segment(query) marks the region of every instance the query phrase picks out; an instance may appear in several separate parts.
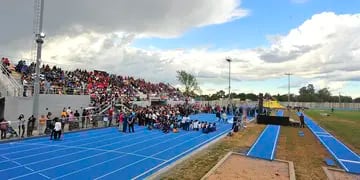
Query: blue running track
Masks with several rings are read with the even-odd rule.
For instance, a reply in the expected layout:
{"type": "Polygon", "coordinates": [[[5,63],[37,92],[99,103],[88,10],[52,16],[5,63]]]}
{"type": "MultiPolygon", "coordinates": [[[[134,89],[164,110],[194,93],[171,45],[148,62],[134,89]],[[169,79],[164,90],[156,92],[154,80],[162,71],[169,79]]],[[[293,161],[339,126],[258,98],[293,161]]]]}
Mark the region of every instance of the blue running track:
{"type": "MultiPolygon", "coordinates": [[[[205,134],[195,131],[163,134],[160,130],[148,130],[143,127],[136,127],[135,133],[121,133],[115,128],[109,128],[77,132],[65,134],[64,139],[60,141],[50,141],[48,137],[37,138],[14,142],[4,143],[0,143],[0,179],[34,179],[38,180],[47,179],[143,179],[149,176],[202,146],[228,133],[231,128],[231,124],[218,124],[216,132],[205,134]]],[[[211,114],[202,114],[192,117],[204,121],[215,121],[215,115],[211,114]]]]}
{"type": "Polygon", "coordinates": [[[276,112],[276,116],[283,116],[284,115],[284,111],[283,110],[279,110],[276,112]]]}
{"type": "Polygon", "coordinates": [[[277,143],[280,131],[280,126],[278,125],[267,125],[251,148],[247,154],[247,156],[264,159],[269,160],[274,160],[274,159],[276,148],[277,143]]]}
{"type": "MultiPolygon", "coordinates": [[[[332,155],[342,167],[344,169],[348,172],[358,174],[360,174],[360,156],[348,148],[348,147],[338,140],[332,135],[322,128],[307,116],[304,116],[304,121],[307,126],[318,139],[332,155]]],[[[300,115],[300,113],[297,114],[300,115]]]]}

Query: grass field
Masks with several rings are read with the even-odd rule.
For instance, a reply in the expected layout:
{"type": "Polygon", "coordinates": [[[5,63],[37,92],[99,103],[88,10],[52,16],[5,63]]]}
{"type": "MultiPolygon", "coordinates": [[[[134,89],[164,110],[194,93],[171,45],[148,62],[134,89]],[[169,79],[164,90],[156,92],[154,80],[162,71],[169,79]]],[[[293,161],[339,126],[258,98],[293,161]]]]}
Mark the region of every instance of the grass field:
{"type": "Polygon", "coordinates": [[[322,127],[324,128],[343,142],[358,154],[360,153],[360,111],[337,111],[333,112],[324,110],[307,110],[306,113],[309,116],[314,120],[322,127]],[[327,114],[330,116],[323,115],[327,114]]]}

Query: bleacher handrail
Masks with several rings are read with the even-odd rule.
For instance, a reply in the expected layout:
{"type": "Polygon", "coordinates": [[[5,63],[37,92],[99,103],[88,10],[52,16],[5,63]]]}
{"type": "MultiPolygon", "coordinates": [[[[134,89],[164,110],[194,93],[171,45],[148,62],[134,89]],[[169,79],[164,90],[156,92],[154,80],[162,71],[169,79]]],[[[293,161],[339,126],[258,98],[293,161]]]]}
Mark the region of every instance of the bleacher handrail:
{"type": "Polygon", "coordinates": [[[5,84],[7,91],[6,95],[12,95],[8,92],[10,91],[11,93],[12,91],[14,92],[13,96],[20,96],[22,91],[22,87],[11,75],[11,73],[9,73],[7,68],[1,63],[0,64],[0,70],[1,72],[0,77],[2,81],[7,81],[9,86],[6,86],[5,84]]]}

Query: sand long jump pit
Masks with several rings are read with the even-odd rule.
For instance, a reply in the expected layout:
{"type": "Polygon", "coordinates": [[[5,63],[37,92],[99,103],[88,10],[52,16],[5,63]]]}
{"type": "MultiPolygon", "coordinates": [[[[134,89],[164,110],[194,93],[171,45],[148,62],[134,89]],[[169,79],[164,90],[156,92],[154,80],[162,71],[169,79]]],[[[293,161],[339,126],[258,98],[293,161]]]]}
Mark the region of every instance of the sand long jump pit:
{"type": "Polygon", "coordinates": [[[226,156],[215,165],[201,180],[221,180],[242,179],[246,179],[267,180],[271,179],[284,180],[295,180],[295,173],[293,163],[288,161],[277,160],[271,161],[253,158],[248,157],[243,154],[233,152],[229,152],[226,156]]]}

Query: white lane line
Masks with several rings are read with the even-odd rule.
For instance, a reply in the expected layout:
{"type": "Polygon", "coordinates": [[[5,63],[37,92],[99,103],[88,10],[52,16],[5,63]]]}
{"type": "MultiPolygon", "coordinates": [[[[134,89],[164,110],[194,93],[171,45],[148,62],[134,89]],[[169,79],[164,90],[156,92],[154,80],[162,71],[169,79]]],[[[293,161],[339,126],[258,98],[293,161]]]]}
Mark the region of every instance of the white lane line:
{"type": "MultiPolygon", "coordinates": [[[[118,136],[111,138],[105,139],[107,140],[102,139],[97,141],[93,141],[88,143],[80,144],[81,145],[77,144],[76,146],[81,146],[91,144],[96,142],[112,140],[113,139],[120,139],[124,137],[125,136],[132,135],[130,134],[126,134],[122,136],[118,136]]],[[[2,154],[5,155],[13,154],[21,152],[32,151],[37,149],[48,148],[46,147],[41,147],[37,148],[34,148],[18,151],[2,154]]],[[[38,145],[45,146],[49,146],[48,144],[36,143],[27,143],[23,142],[23,144],[32,145],[38,145]]],[[[77,141],[73,141],[71,142],[66,142],[61,144],[68,144],[76,142],[77,141]]],[[[86,141],[86,139],[82,139],[80,140],[76,140],[79,141],[86,141]]],[[[116,134],[110,134],[113,136],[116,134]]],[[[50,152],[52,151],[48,151],[45,153],[50,152]]],[[[59,150],[55,150],[53,151],[57,151],[59,150]]],[[[145,131],[145,130],[146,129],[142,130],[145,131]]],[[[105,135],[108,136],[110,135],[105,135]]],[[[97,138],[99,138],[98,136],[97,138]]],[[[20,141],[19,143],[21,143],[20,141]]]]}
{"type": "MultiPolygon", "coordinates": [[[[177,144],[174,146],[172,146],[166,149],[156,153],[150,156],[150,157],[154,157],[154,156],[162,153],[169,150],[186,143],[203,136],[205,135],[203,133],[202,135],[192,138],[181,143],[177,144]]],[[[95,180],[100,179],[104,177],[119,171],[123,169],[138,163],[143,161],[147,159],[148,159],[150,158],[146,158],[139,160],[133,163],[129,164],[126,166],[120,168],[116,170],[105,174],[96,178],[93,179],[95,180]]],[[[164,162],[163,163],[169,162],[168,161],[168,160],[164,162]]]]}
{"type": "MultiPolygon", "coordinates": [[[[225,134],[228,130],[227,128],[226,130],[225,130],[217,135],[197,145],[185,151],[170,159],[165,162],[162,163],[148,170],[137,176],[131,179],[136,179],[156,169],[173,160],[183,155],[184,154],[188,153],[188,152],[201,146],[204,144],[205,144],[212,141],[213,140],[225,134]]],[[[100,178],[95,178],[98,179],[100,178]]]]}
{"type": "MultiPolygon", "coordinates": [[[[54,178],[57,179],[62,178],[76,173],[93,167],[109,162],[120,158],[124,156],[120,156],[103,162],[102,162],[89,166],[85,168],[79,169],[70,173],[62,175],[62,176],[54,178]]],[[[185,135],[189,135],[189,133],[185,133],[184,135],[178,136],[174,138],[169,139],[165,141],[154,144],[156,145],[161,144],[165,142],[172,141],[181,137],[185,135]]],[[[148,149],[153,146],[149,146],[142,148],[135,151],[133,153],[139,152],[143,150],[148,149]]],[[[151,157],[149,156],[148,156],[146,157],[151,157]]],[[[143,159],[148,159],[146,158],[145,158],[143,159]]],[[[119,149],[121,149],[120,147],[119,149]]]]}
{"type": "MultiPolygon", "coordinates": [[[[11,160],[3,156],[0,156],[1,157],[2,157],[9,160],[9,161],[14,163],[18,165],[21,165],[19,162],[11,160]]],[[[51,178],[41,173],[37,173],[40,175],[48,179],[52,179],[51,178]]],[[[26,166],[22,166],[25,168],[33,172],[34,172],[34,170],[26,166]]]]}
{"type": "Polygon", "coordinates": [[[250,149],[247,154],[248,157],[249,155],[253,149],[259,141],[263,135],[269,127],[269,125],[267,125],[264,129],[260,135],[257,139],[256,141],[250,149]]]}
{"type": "MultiPolygon", "coordinates": [[[[339,158],[336,155],[326,144],[320,137],[318,137],[320,136],[314,133],[315,132],[312,127],[308,126],[308,127],[311,131],[323,145],[330,153],[330,155],[331,153],[334,158],[335,156],[335,158],[346,171],[349,171],[347,167],[340,161],[339,162],[339,158]]],[[[307,125],[310,121],[311,124],[311,120],[307,119],[305,122],[306,122],[307,125]]]]}
{"type": "MultiPolygon", "coordinates": [[[[40,172],[46,171],[47,170],[52,169],[63,166],[77,162],[88,159],[108,153],[109,152],[105,152],[101,153],[94,155],[83,158],[68,162],[51,167],[37,171],[30,173],[24,174],[10,179],[17,179],[23,177],[40,172]]],[[[182,143],[177,145],[177,146],[187,142],[187,141],[186,141],[182,143]]],[[[138,151],[149,148],[147,147],[139,150],[138,151]]],[[[109,160],[105,161],[107,162],[115,159],[109,159],[109,160]]],[[[204,135],[199,135],[201,136],[195,137],[196,138],[198,138],[204,135]]],[[[193,138],[189,140],[188,141],[189,141],[193,139],[195,139],[193,138]]],[[[119,157],[115,158],[116,159],[121,157],[119,157]]],[[[102,162],[102,164],[105,163],[105,162],[102,162]]],[[[186,133],[189,134],[191,133],[186,133]]],[[[169,139],[172,140],[174,139],[169,139]]],[[[117,149],[113,149],[116,150],[117,150],[117,149]]],[[[175,145],[174,147],[176,147],[175,145]]],[[[119,149],[121,148],[117,148],[119,149]]],[[[135,152],[137,152],[136,150],[135,152]]],[[[93,167],[92,165],[91,167],[93,167]]]]}
{"type": "MultiPolygon", "coordinates": [[[[19,141],[12,143],[14,144],[18,144],[22,146],[8,147],[6,147],[0,148],[0,150],[4,150],[12,148],[18,148],[23,146],[27,146],[26,145],[27,142],[31,142],[41,140],[40,142],[44,140],[49,138],[47,135],[46,137],[42,137],[31,139],[19,139],[19,141]]],[[[81,132],[76,132],[76,135],[79,135],[77,136],[69,136],[70,135],[72,134],[65,133],[69,138],[72,137],[70,138],[76,137],[80,137],[85,135],[89,135],[93,136],[94,135],[105,134],[105,135],[109,133],[110,131],[111,133],[111,131],[107,129],[109,132],[106,131],[106,132],[101,131],[100,133],[93,133],[89,134],[81,132]],[[83,134],[80,134],[81,133],[83,134]]],[[[77,140],[76,141],[72,141],[72,142],[76,142],[81,140],[77,140]]],[[[101,136],[96,136],[99,137],[101,136]]],[[[84,132],[86,132],[85,130],[84,132]]],[[[74,134],[75,135],[75,132],[74,134]]]]}
{"type": "MultiPolygon", "coordinates": [[[[92,148],[74,147],[63,146],[59,145],[46,145],[48,146],[65,147],[65,149],[69,149],[74,148],[81,149],[85,149],[85,150],[77,152],[67,154],[60,156],[55,156],[51,158],[47,158],[39,161],[37,161],[23,165],[15,167],[5,169],[1,170],[0,171],[1,172],[20,167],[27,165],[31,165],[50,160],[68,156],[84,152],[92,150],[98,150],[100,149],[92,148]]],[[[120,142],[114,142],[114,143],[103,145],[97,147],[99,148],[115,144],[117,144],[120,142]]],[[[136,143],[135,144],[138,144],[143,142],[150,141],[149,138],[148,140],[144,140],[136,143]]],[[[129,144],[131,145],[122,146],[121,148],[117,148],[119,149],[127,147],[134,145],[134,144],[129,144]]],[[[133,141],[134,139],[127,139],[121,142],[133,141]]],[[[160,137],[151,139],[151,140],[159,138],[165,136],[165,135],[161,136],[160,137]]],[[[43,153],[40,154],[44,154],[49,152],[50,151],[43,153]]],[[[64,150],[64,149],[59,149],[61,150],[57,150],[57,151],[64,150]]],[[[135,138],[137,139],[141,137],[139,137],[135,138]]],[[[144,137],[145,136],[140,136],[142,137],[140,138],[144,137]]],[[[100,151],[104,151],[106,150],[102,150],[100,151]]],[[[18,158],[16,159],[20,159],[22,158],[18,158]]],[[[144,135],[146,136],[148,135],[144,135]]],[[[93,141],[92,143],[94,143],[93,141]]],[[[114,151],[113,149],[112,151],[114,151]]]]}
{"type": "Polygon", "coordinates": [[[280,132],[280,128],[282,127],[278,126],[277,127],[277,132],[274,143],[271,155],[270,159],[271,158],[272,161],[274,159],[274,155],[277,143],[279,134],[280,132]]]}
{"type": "MultiPolygon", "coordinates": [[[[23,141],[25,142],[18,142],[18,144],[23,144],[23,146],[13,147],[11,148],[17,148],[25,146],[32,146],[34,144],[41,145],[45,145],[47,144],[38,143],[34,142],[36,143],[29,142],[23,141]]],[[[13,151],[10,153],[6,153],[2,155],[7,155],[16,153],[30,151],[43,148],[44,147],[40,147],[36,146],[38,148],[33,148],[17,151],[13,151]]],[[[69,142],[65,142],[68,143],[72,143],[80,141],[87,141],[89,139],[104,137],[109,136],[109,134],[104,135],[90,138],[84,138],[77,140],[69,142]]]]}
{"type": "Polygon", "coordinates": [[[322,134],[328,134],[330,133],[324,132],[315,132],[313,133],[322,134]]]}
{"type": "Polygon", "coordinates": [[[348,162],[358,164],[360,164],[360,161],[347,160],[343,159],[338,159],[343,162],[348,162]]]}
{"type": "Polygon", "coordinates": [[[326,137],[333,138],[333,136],[329,135],[316,135],[319,137],[326,137]]]}

